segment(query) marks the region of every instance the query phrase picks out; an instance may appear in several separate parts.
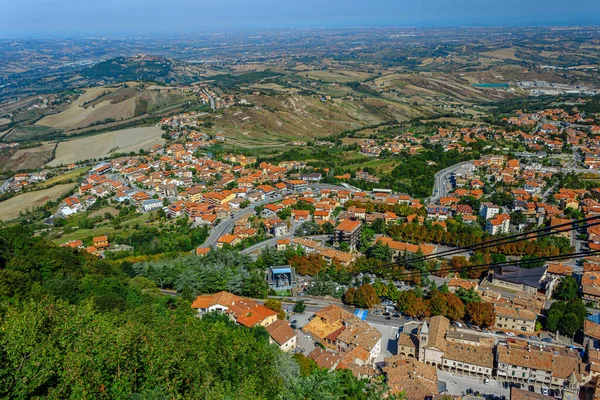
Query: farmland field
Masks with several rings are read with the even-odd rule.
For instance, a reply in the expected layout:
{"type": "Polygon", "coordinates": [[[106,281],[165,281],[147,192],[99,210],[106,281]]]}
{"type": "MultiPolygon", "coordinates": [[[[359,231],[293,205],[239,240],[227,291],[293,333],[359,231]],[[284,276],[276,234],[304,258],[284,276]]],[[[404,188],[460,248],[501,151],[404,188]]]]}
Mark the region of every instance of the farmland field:
{"type": "Polygon", "coordinates": [[[82,167],[53,177],[44,182],[39,185],[40,188],[45,188],[53,186],[58,184],[67,183],[72,180],[74,180],[80,177],[89,171],[92,167],[82,167]]]}
{"type": "Polygon", "coordinates": [[[16,171],[22,169],[34,169],[43,166],[44,164],[52,159],[53,151],[56,145],[54,141],[48,143],[44,143],[37,147],[26,148],[17,150],[12,156],[0,158],[0,170],[7,170],[16,171]]]}
{"type": "Polygon", "coordinates": [[[141,127],[119,130],[82,138],[75,139],[59,143],[56,152],[55,158],[47,164],[50,167],[64,164],[68,164],[80,161],[104,157],[114,153],[123,153],[142,149],[147,150],[157,144],[162,144],[166,141],[160,137],[163,131],[158,127],[153,126],[149,127],[141,127]]]}
{"type": "Polygon", "coordinates": [[[62,133],[60,129],[50,127],[35,125],[30,125],[26,126],[17,126],[11,130],[1,139],[5,142],[9,142],[18,141],[16,142],[38,140],[44,139],[50,135],[62,133]]]}
{"type": "Polygon", "coordinates": [[[109,102],[97,108],[95,107],[84,107],[85,103],[93,100],[104,93],[114,91],[112,88],[98,87],[88,89],[66,110],[57,114],[47,116],[36,122],[36,125],[45,126],[56,128],[68,129],[76,126],[102,107],[108,105],[109,102]]]}
{"type": "Polygon", "coordinates": [[[33,207],[44,205],[46,202],[55,200],[75,187],[78,183],[68,183],[70,184],[57,185],[51,188],[43,190],[29,192],[21,194],[0,203],[0,220],[7,221],[18,217],[20,211],[25,211],[33,207]]]}
{"type": "Polygon", "coordinates": [[[364,72],[347,70],[314,70],[312,71],[305,71],[301,72],[301,76],[302,75],[315,80],[321,80],[325,82],[332,82],[343,83],[355,81],[362,81],[372,77],[372,75],[364,72]]]}

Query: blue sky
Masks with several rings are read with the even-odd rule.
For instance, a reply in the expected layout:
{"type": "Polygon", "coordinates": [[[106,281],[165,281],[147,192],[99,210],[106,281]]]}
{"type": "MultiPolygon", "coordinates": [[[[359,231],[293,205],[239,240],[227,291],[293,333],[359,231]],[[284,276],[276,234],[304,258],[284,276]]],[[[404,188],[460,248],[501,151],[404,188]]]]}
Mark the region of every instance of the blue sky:
{"type": "Polygon", "coordinates": [[[338,27],[395,26],[528,25],[600,25],[600,0],[377,0],[195,0],[0,0],[0,35],[101,35],[182,33],[251,28],[338,27]]]}

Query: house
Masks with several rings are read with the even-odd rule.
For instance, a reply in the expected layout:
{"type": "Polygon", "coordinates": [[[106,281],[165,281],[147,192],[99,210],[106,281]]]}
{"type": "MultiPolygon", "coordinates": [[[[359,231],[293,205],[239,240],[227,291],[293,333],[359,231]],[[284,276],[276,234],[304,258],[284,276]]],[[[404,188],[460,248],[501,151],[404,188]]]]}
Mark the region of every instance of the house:
{"type": "Polygon", "coordinates": [[[102,236],[94,237],[92,241],[93,242],[93,246],[99,250],[105,249],[109,247],[109,242],[108,237],[106,235],[102,236]]]}
{"type": "Polygon", "coordinates": [[[78,198],[73,196],[71,196],[64,199],[63,204],[59,211],[62,216],[66,218],[79,212],[83,211],[83,206],[78,198]]]}
{"type": "Polygon", "coordinates": [[[476,341],[464,340],[457,341],[451,340],[447,340],[446,347],[443,358],[442,365],[443,369],[452,373],[489,378],[493,377],[494,365],[494,348],[492,343],[480,343],[476,338],[476,341]]]}
{"type": "Polygon", "coordinates": [[[278,251],[282,251],[286,249],[290,244],[290,239],[282,239],[277,241],[277,245],[276,246],[278,251]]]}
{"type": "Polygon", "coordinates": [[[377,357],[381,352],[381,344],[382,334],[374,328],[353,314],[337,306],[332,304],[316,312],[314,318],[305,325],[302,329],[313,336],[326,348],[342,352],[349,350],[355,347],[360,347],[368,353],[368,363],[372,364],[377,357]]]}
{"type": "Polygon", "coordinates": [[[494,308],[495,314],[495,327],[506,330],[521,332],[534,332],[537,317],[535,312],[523,309],[505,307],[496,305],[494,308]]]}
{"type": "Polygon", "coordinates": [[[240,238],[237,235],[228,234],[221,236],[217,241],[217,247],[222,249],[224,245],[235,246],[241,242],[240,238]]]}
{"type": "Polygon", "coordinates": [[[288,232],[288,228],[286,223],[282,221],[280,222],[275,223],[270,227],[269,231],[275,238],[280,237],[286,235],[288,232]]]}
{"type": "Polygon", "coordinates": [[[211,249],[210,247],[205,248],[201,247],[197,247],[195,250],[195,255],[198,256],[203,256],[209,253],[211,249]]]}
{"type": "Polygon", "coordinates": [[[198,296],[191,305],[192,308],[197,310],[199,317],[209,312],[219,312],[229,315],[233,320],[242,325],[249,327],[260,325],[266,328],[277,320],[277,313],[249,299],[232,294],[228,292],[223,291],[215,294],[198,296]]]}
{"type": "Polygon", "coordinates": [[[584,321],[584,325],[583,334],[584,335],[583,344],[584,348],[589,352],[593,350],[600,350],[600,324],[591,320],[594,317],[598,317],[598,315],[595,315],[588,318],[584,321]]]}
{"type": "Polygon", "coordinates": [[[67,247],[80,249],[84,248],[84,245],[82,240],[71,240],[71,241],[61,244],[60,247],[67,247]]]}
{"type": "Polygon", "coordinates": [[[467,290],[477,290],[478,288],[478,283],[475,281],[471,281],[464,279],[454,277],[453,276],[448,283],[448,287],[451,292],[453,293],[460,288],[467,290]]]}
{"type": "Polygon", "coordinates": [[[551,230],[557,236],[563,237],[569,239],[570,239],[571,230],[569,230],[572,226],[573,220],[554,217],[550,219],[550,228],[558,227],[551,230]]]}
{"type": "Polygon", "coordinates": [[[184,208],[181,205],[177,204],[170,204],[167,209],[167,214],[169,218],[176,218],[182,216],[184,212],[184,208]]]}
{"type": "Polygon", "coordinates": [[[297,338],[296,334],[287,321],[281,320],[276,320],[276,321],[267,326],[266,329],[270,336],[269,341],[270,344],[276,343],[282,351],[287,352],[293,351],[296,347],[297,342],[297,338]]]}
{"type": "Polygon", "coordinates": [[[431,219],[441,221],[445,221],[448,217],[449,212],[449,208],[447,207],[439,206],[435,205],[431,205],[427,207],[427,219],[431,219]]]}
{"type": "Polygon", "coordinates": [[[344,220],[336,226],[334,236],[334,241],[339,244],[343,242],[347,243],[352,250],[356,249],[360,239],[362,228],[362,224],[360,221],[348,220],[344,220]]]}
{"type": "Polygon", "coordinates": [[[308,210],[292,210],[291,213],[291,217],[294,222],[301,222],[310,221],[311,219],[310,211],[308,210]]]}
{"type": "Polygon", "coordinates": [[[156,199],[150,199],[152,200],[147,200],[142,202],[142,209],[144,212],[148,212],[156,210],[161,209],[163,205],[163,201],[156,199]]]}
{"type": "Polygon", "coordinates": [[[431,255],[437,250],[437,246],[433,245],[422,244],[418,245],[396,241],[391,238],[387,237],[378,237],[377,241],[384,245],[389,246],[393,253],[394,257],[397,257],[405,253],[410,253],[415,254],[420,251],[423,255],[431,255]]]}

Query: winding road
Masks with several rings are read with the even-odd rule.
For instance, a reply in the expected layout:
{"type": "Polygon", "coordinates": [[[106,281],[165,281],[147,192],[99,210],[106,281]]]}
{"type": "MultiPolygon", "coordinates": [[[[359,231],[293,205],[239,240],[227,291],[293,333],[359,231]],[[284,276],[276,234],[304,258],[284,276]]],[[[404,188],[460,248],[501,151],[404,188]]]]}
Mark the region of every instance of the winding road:
{"type": "Polygon", "coordinates": [[[447,186],[448,180],[451,174],[468,165],[473,165],[473,161],[464,161],[446,168],[437,172],[434,178],[434,185],[432,195],[429,199],[426,199],[426,204],[434,204],[438,203],[441,198],[448,196],[448,188],[447,186]]]}

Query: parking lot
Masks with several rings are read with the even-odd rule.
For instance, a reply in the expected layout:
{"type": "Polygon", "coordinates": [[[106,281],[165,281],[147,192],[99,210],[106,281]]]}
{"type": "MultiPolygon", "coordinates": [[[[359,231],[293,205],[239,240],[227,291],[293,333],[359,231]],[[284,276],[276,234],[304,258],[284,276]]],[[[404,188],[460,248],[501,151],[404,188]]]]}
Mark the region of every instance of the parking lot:
{"type": "Polygon", "coordinates": [[[475,392],[479,392],[481,394],[486,394],[498,396],[505,396],[508,400],[510,392],[509,389],[504,389],[501,382],[494,380],[490,380],[489,384],[485,384],[482,379],[453,374],[438,370],[438,381],[445,382],[449,394],[456,395],[462,395],[466,394],[468,389],[471,389],[475,392]]]}

